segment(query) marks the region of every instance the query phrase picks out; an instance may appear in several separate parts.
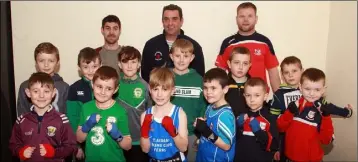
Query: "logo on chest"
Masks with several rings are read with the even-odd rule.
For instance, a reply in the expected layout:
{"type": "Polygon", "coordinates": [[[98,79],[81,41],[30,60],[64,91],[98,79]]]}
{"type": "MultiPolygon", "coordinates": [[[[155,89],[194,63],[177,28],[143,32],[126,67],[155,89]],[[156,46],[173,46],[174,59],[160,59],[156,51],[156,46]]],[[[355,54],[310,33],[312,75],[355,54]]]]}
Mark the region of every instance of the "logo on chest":
{"type": "Polygon", "coordinates": [[[116,123],[116,118],[112,116],[109,116],[107,119],[107,123],[116,123]]]}
{"type": "Polygon", "coordinates": [[[154,57],[155,55],[155,60],[158,61],[162,60],[162,53],[160,51],[156,51],[158,52],[155,52],[154,57]]]}
{"type": "Polygon", "coordinates": [[[33,129],[32,127],[30,131],[23,133],[27,136],[31,136],[33,131],[33,129]]]}
{"type": "Polygon", "coordinates": [[[140,88],[135,88],[133,92],[135,98],[140,98],[142,96],[143,92],[144,91],[140,88]]]}
{"type": "Polygon", "coordinates": [[[259,55],[263,54],[261,52],[261,49],[254,49],[254,54],[259,56],[259,55]]]}
{"type": "Polygon", "coordinates": [[[310,110],[307,115],[306,118],[306,119],[310,120],[314,120],[314,118],[316,113],[317,112],[313,111],[310,110]]]}
{"type": "Polygon", "coordinates": [[[77,95],[80,96],[84,96],[84,92],[82,91],[77,91],[77,95]]]}
{"type": "Polygon", "coordinates": [[[48,126],[47,129],[47,135],[51,137],[55,135],[56,129],[56,127],[52,126],[48,126]]]}
{"type": "Polygon", "coordinates": [[[266,126],[266,123],[264,122],[260,122],[260,128],[263,130],[265,130],[266,126]]]}

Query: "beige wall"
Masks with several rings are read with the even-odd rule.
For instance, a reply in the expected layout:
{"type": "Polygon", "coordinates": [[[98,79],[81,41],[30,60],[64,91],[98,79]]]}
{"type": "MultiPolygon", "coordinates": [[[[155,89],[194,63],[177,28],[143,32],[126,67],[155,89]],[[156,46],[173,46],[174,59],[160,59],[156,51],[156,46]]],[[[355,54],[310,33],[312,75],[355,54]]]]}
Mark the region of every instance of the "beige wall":
{"type": "MultiPolygon", "coordinates": [[[[78,79],[76,63],[76,58],[80,49],[86,46],[96,47],[103,44],[103,39],[100,30],[102,18],[109,14],[116,14],[121,20],[123,25],[120,40],[120,45],[132,45],[142,51],[145,42],[152,37],[162,32],[161,15],[162,7],[173,2],[168,1],[154,2],[68,2],[18,2],[12,1],[12,18],[16,91],[22,81],[26,80],[35,69],[33,55],[34,48],[41,42],[50,41],[60,49],[61,65],[60,75],[64,77],[65,81],[71,84],[78,79]]],[[[279,61],[290,55],[297,55],[302,61],[304,67],[316,67],[326,71],[331,84],[335,81],[341,83],[341,78],[352,78],[348,76],[337,77],[334,71],[336,67],[333,60],[348,58],[331,57],[331,55],[342,56],[341,52],[332,52],[337,50],[332,44],[336,45],[341,40],[348,40],[337,33],[338,29],[333,31],[332,26],[340,26],[340,19],[347,20],[353,16],[353,12],[356,13],[356,8],[351,8],[351,4],[342,5],[346,2],[268,2],[260,1],[255,3],[258,8],[258,19],[257,30],[270,38],[274,46],[279,61]],[[338,13],[344,11],[345,15],[340,17],[338,13]]],[[[206,69],[212,68],[223,39],[237,31],[235,20],[237,6],[240,2],[182,2],[174,2],[183,8],[184,22],[183,28],[186,34],[197,40],[203,48],[205,59],[206,69]]],[[[348,52],[355,47],[356,41],[355,35],[356,19],[352,20],[351,28],[343,28],[346,35],[350,36],[351,42],[355,41],[344,54],[356,57],[355,52],[348,52]]],[[[341,160],[345,158],[337,148],[346,147],[346,143],[341,143],[343,136],[341,140],[336,142],[336,147],[332,153],[342,155],[337,158],[341,160]]],[[[355,103],[356,95],[349,99],[339,101],[329,92],[329,96],[338,104],[355,103]]],[[[338,87],[330,85],[329,91],[339,91],[338,87]]],[[[355,77],[348,82],[356,85],[356,71],[355,77]]],[[[356,65],[356,58],[346,61],[351,61],[352,65],[356,65]]],[[[346,87],[353,94],[356,89],[346,87]]],[[[350,140],[355,140],[356,135],[352,136],[350,140]]],[[[357,133],[349,130],[347,134],[357,133]]],[[[354,119],[347,119],[343,122],[350,121],[354,119]]],[[[351,157],[356,156],[349,153],[351,157]]],[[[346,63],[341,66],[348,66],[346,63]]],[[[356,70],[356,66],[352,69],[356,70]]]]}
{"type": "Polygon", "coordinates": [[[355,113],[353,117],[349,119],[335,118],[334,123],[335,133],[336,139],[333,146],[333,150],[324,158],[328,161],[356,161],[357,159],[357,101],[357,24],[357,2],[331,2],[330,11],[329,33],[328,37],[326,66],[327,82],[327,96],[330,101],[338,105],[344,106],[349,103],[354,106],[355,113]]]}

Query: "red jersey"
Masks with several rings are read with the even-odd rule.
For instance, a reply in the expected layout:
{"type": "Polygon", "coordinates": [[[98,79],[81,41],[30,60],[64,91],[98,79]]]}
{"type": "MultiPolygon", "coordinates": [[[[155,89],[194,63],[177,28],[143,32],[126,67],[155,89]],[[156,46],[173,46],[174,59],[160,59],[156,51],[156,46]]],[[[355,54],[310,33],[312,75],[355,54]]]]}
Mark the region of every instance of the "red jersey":
{"type": "Polygon", "coordinates": [[[302,96],[298,101],[292,102],[287,107],[298,107],[299,111],[295,114],[290,113],[289,108],[285,110],[284,114],[279,117],[277,121],[277,125],[280,132],[285,132],[285,154],[290,160],[295,161],[321,161],[324,154],[321,144],[329,144],[333,139],[333,127],[332,120],[330,116],[322,116],[319,110],[311,103],[307,102],[303,105],[304,98],[302,96]]]}

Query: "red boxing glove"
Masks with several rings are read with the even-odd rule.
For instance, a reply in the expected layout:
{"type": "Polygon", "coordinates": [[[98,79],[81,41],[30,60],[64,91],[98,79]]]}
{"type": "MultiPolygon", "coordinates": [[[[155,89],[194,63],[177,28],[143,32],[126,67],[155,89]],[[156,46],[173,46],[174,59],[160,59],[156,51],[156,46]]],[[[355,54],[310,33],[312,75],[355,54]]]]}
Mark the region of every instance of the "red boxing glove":
{"type": "Polygon", "coordinates": [[[43,144],[44,147],[46,151],[46,155],[45,153],[44,157],[50,158],[54,157],[55,153],[55,150],[52,145],[48,144],[43,144]]]}
{"type": "Polygon", "coordinates": [[[173,121],[171,117],[167,116],[165,116],[162,120],[162,125],[169,134],[171,137],[175,137],[177,136],[177,132],[175,126],[173,125],[173,121]]]}
{"type": "Polygon", "coordinates": [[[146,114],[142,125],[141,128],[141,137],[146,138],[150,137],[149,136],[150,127],[152,120],[152,114],[146,114]]]}
{"type": "Polygon", "coordinates": [[[27,159],[29,159],[24,156],[24,151],[31,146],[27,145],[25,146],[19,150],[19,157],[22,161],[27,159]]]}

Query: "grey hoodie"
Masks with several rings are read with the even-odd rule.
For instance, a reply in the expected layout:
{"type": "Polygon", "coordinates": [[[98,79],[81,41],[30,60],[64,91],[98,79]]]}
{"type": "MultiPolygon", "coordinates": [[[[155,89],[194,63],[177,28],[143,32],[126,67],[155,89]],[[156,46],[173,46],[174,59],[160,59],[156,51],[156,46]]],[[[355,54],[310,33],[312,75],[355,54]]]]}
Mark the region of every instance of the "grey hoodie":
{"type": "MultiPolygon", "coordinates": [[[[55,87],[57,90],[56,94],[53,100],[52,104],[56,111],[66,114],[66,103],[68,92],[69,86],[63,79],[60,75],[56,73],[52,76],[53,82],[54,80],[55,87]]],[[[24,89],[28,88],[28,80],[25,80],[20,86],[18,94],[17,109],[17,116],[21,116],[20,115],[25,113],[30,112],[30,108],[32,105],[31,101],[27,96],[24,89]]]]}

